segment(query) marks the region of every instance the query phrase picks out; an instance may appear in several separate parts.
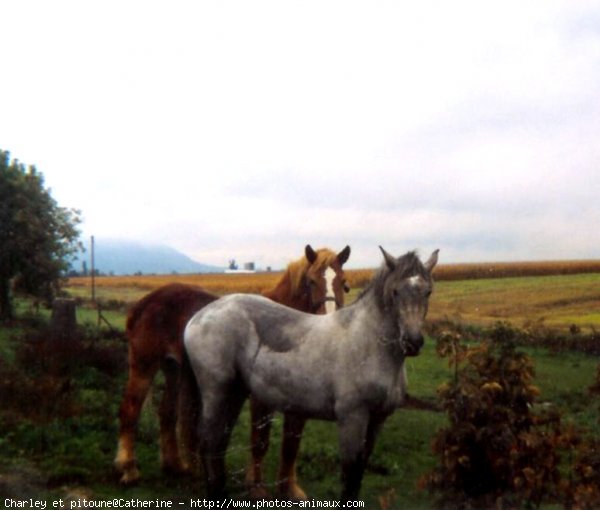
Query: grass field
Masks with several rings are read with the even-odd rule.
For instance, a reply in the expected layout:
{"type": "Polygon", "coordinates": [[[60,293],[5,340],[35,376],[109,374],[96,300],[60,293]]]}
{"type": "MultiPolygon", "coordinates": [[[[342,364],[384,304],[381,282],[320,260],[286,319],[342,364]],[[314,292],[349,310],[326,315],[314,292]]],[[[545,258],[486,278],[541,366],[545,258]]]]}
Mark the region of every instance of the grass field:
{"type": "Polygon", "coordinates": [[[434,320],[446,318],[472,324],[488,325],[500,320],[506,320],[521,327],[542,323],[554,327],[567,327],[573,324],[582,327],[600,327],[600,273],[585,274],[515,277],[454,281],[441,281],[437,283],[431,302],[429,319],[434,320]]]}
{"type": "MultiPolygon", "coordinates": [[[[68,390],[75,403],[71,417],[47,416],[42,422],[22,417],[18,419],[8,412],[17,397],[0,384],[0,401],[4,407],[0,412],[0,493],[5,497],[43,497],[51,501],[67,497],[166,499],[184,503],[203,495],[202,482],[196,479],[164,478],[159,470],[156,413],[162,386],[160,377],[145,407],[140,425],[138,452],[143,478],[137,487],[125,489],[119,486],[112,470],[118,423],[116,417],[125,378],[126,346],[122,341],[91,342],[91,349],[107,349],[117,365],[77,364],[68,390]]],[[[430,307],[430,321],[449,319],[471,325],[486,325],[503,318],[517,325],[541,323],[567,330],[573,323],[585,328],[600,326],[600,273],[560,274],[515,277],[458,279],[441,273],[442,265],[430,307]]],[[[371,509],[431,509],[433,499],[417,489],[417,480],[437,462],[431,453],[430,441],[436,430],[447,422],[443,413],[404,409],[396,412],[386,423],[377,444],[360,495],[371,509]]],[[[568,421],[588,427],[598,435],[598,406],[587,396],[587,387],[593,383],[598,358],[575,352],[553,353],[544,348],[524,347],[536,364],[536,383],[541,389],[540,400],[563,410],[568,421]]],[[[173,280],[196,283],[220,294],[237,291],[258,292],[274,284],[280,274],[144,277],[130,279],[115,277],[98,278],[97,296],[103,301],[115,303],[102,313],[117,328],[123,328],[126,307],[151,289],[173,280]]],[[[336,427],[331,423],[310,421],[304,434],[299,461],[299,476],[308,493],[318,500],[335,499],[340,492],[336,427]]],[[[436,356],[434,339],[429,339],[421,355],[407,361],[409,389],[414,396],[430,402],[436,401],[436,388],[452,376],[446,361],[436,356]]],[[[234,431],[228,457],[230,476],[229,485],[234,497],[244,497],[243,471],[249,456],[249,414],[246,406],[234,431]]],[[[0,383],[5,384],[7,376],[23,359],[18,338],[20,327],[0,328],[0,383]]],[[[273,481],[276,471],[282,419],[278,417],[273,427],[272,444],[266,462],[267,478],[273,481]]],[[[89,296],[88,281],[75,279],[69,282],[67,292],[84,299],[89,296]]],[[[359,292],[359,284],[372,272],[349,272],[351,302],[359,292]]],[[[78,322],[96,324],[97,312],[84,303],[78,310],[78,322]]],[[[31,312],[27,303],[20,303],[19,313],[31,312]]]]}

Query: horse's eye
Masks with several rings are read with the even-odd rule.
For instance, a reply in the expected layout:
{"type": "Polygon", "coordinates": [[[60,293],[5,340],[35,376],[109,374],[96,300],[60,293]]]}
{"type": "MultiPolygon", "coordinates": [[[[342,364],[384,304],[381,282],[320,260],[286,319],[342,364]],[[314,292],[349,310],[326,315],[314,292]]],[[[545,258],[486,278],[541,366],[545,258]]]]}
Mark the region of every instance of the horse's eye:
{"type": "Polygon", "coordinates": [[[345,282],[343,285],[343,289],[345,293],[349,293],[351,289],[350,288],[345,282]]]}

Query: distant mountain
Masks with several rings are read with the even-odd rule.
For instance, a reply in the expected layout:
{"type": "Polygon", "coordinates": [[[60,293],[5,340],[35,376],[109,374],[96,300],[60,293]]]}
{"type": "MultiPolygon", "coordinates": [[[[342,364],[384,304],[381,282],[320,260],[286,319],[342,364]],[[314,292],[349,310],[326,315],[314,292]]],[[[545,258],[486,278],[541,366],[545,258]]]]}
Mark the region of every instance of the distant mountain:
{"type": "MultiPolygon", "coordinates": [[[[139,273],[146,274],[200,273],[223,272],[225,268],[203,264],[195,261],[184,254],[170,247],[162,245],[151,245],[127,241],[95,239],[95,269],[104,274],[122,275],[139,273]]],[[[79,256],[72,266],[75,271],[82,271],[84,261],[88,272],[91,268],[89,246],[87,251],[79,256]]]]}

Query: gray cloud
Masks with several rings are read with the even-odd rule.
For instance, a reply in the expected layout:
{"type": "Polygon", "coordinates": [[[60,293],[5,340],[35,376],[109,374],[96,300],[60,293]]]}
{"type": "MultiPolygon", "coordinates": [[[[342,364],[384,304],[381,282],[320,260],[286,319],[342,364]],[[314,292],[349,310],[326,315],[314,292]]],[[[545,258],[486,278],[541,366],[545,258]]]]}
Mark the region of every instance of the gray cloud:
{"type": "Polygon", "coordinates": [[[597,193],[600,188],[600,6],[585,2],[526,3],[508,0],[501,2],[426,2],[378,6],[319,1],[317,18],[309,10],[278,2],[250,6],[240,2],[236,13],[218,4],[183,2],[175,9],[146,4],[106,2],[99,12],[66,1],[50,8],[42,1],[33,9],[13,3],[6,15],[11,21],[0,34],[0,45],[7,48],[4,65],[20,79],[0,82],[2,148],[42,169],[61,204],[83,208],[86,233],[168,243],[207,263],[222,264],[232,257],[278,267],[297,255],[306,243],[339,247],[353,245],[352,265],[361,266],[379,263],[378,243],[394,252],[420,247],[423,252],[440,247],[443,261],[600,257],[596,227],[600,222],[597,193]],[[38,90],[39,75],[46,77],[43,90],[38,90]]]}

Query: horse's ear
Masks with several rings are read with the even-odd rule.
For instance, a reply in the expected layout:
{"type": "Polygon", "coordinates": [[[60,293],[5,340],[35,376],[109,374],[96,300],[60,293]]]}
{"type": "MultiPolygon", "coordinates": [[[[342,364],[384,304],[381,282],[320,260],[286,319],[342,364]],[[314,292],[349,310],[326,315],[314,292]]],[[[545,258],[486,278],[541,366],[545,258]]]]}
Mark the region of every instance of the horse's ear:
{"type": "Polygon", "coordinates": [[[392,271],[394,271],[397,263],[395,258],[390,254],[384,250],[383,246],[379,246],[380,249],[384,257],[387,267],[392,271]]]}
{"type": "Polygon", "coordinates": [[[305,255],[310,264],[314,263],[317,258],[317,254],[310,245],[311,244],[307,244],[305,248],[305,255]]]}
{"type": "Polygon", "coordinates": [[[338,262],[341,266],[346,263],[350,255],[351,249],[348,245],[339,253],[338,252],[337,258],[338,262]]]}
{"type": "Polygon", "coordinates": [[[424,265],[428,272],[431,272],[433,268],[434,268],[438,261],[438,257],[439,249],[436,249],[431,255],[429,259],[426,261],[424,265]]]}

